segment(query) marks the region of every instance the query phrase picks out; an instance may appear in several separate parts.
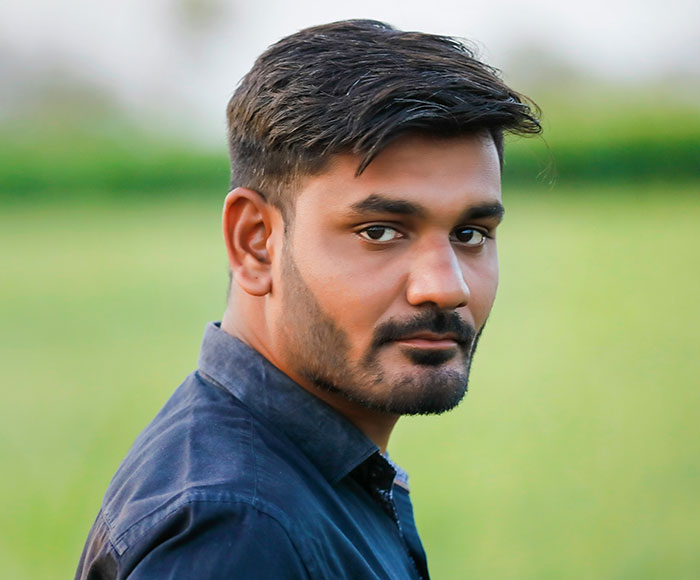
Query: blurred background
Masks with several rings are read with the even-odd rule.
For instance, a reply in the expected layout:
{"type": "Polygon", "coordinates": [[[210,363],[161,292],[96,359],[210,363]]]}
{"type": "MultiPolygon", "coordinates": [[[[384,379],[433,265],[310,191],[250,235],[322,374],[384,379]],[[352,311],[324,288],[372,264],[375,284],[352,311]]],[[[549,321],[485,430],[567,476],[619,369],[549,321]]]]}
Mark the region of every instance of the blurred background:
{"type": "Polygon", "coordinates": [[[586,3],[498,0],[484,3],[357,0],[353,3],[211,0],[4,1],[0,15],[0,353],[2,408],[0,427],[0,492],[6,503],[0,515],[0,578],[38,580],[71,577],[108,482],[132,441],[195,364],[204,323],[222,316],[228,271],[218,223],[228,177],[223,109],[236,84],[265,46],[301,28],[344,18],[375,18],[408,29],[467,37],[514,88],[532,97],[544,111],[545,139],[509,141],[503,195],[509,212],[499,237],[502,271],[500,294],[475,362],[468,398],[458,410],[442,417],[401,420],[389,451],[411,474],[416,515],[434,579],[485,578],[687,579],[700,577],[700,446],[698,262],[700,210],[700,4],[689,0],[590,0],[586,3]]]}

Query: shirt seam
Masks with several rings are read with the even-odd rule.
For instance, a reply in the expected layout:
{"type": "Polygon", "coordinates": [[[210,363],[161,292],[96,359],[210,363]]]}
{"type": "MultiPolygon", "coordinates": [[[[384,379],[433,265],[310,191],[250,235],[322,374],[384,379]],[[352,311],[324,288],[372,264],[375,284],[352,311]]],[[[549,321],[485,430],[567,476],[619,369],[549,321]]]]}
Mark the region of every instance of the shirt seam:
{"type": "Polygon", "coordinates": [[[140,531],[144,533],[184,507],[191,504],[200,503],[239,505],[247,506],[274,519],[285,531],[289,535],[288,526],[281,521],[284,517],[271,513],[280,510],[268,502],[261,502],[259,498],[255,499],[239,497],[237,493],[225,492],[220,492],[222,496],[230,497],[207,497],[201,495],[207,493],[206,488],[191,488],[182,492],[173,498],[166,504],[155,510],[132,525],[110,542],[121,557],[135,543],[126,541],[126,537],[135,535],[140,531]],[[152,518],[147,525],[145,521],[152,518]]]}
{"type": "Polygon", "coordinates": [[[114,533],[114,529],[105,512],[104,509],[100,509],[98,515],[99,519],[103,522],[108,531],[106,540],[110,548],[117,556],[121,556],[124,552],[119,550],[116,543],[117,539],[113,540],[114,533]]]}
{"type": "MultiPolygon", "coordinates": [[[[233,498],[229,499],[219,498],[197,497],[190,497],[178,503],[165,512],[158,520],[152,523],[155,525],[188,505],[199,503],[205,503],[235,505],[240,505],[248,507],[269,518],[276,523],[287,537],[296,555],[303,564],[307,578],[312,578],[309,569],[309,562],[299,550],[297,545],[294,540],[294,536],[290,531],[287,524],[283,520],[287,519],[281,511],[282,518],[272,512],[280,510],[271,505],[263,505],[259,500],[254,503],[248,500],[241,498],[233,498]]],[[[138,524],[135,524],[130,528],[119,537],[121,539],[131,531],[138,524]]],[[[127,545],[125,549],[118,555],[122,556],[131,547],[127,545]]],[[[190,493],[196,493],[204,490],[190,490],[190,493]]]]}

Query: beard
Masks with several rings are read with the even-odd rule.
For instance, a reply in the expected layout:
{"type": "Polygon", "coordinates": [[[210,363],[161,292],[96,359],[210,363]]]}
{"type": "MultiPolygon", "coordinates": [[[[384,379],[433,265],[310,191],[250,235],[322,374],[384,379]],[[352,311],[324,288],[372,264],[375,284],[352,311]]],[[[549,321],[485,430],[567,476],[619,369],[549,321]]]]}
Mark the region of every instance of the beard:
{"type": "Polygon", "coordinates": [[[317,388],[340,396],[364,408],[384,413],[403,415],[439,414],[456,407],[466,394],[471,363],[480,335],[454,311],[427,308],[405,321],[389,320],[375,327],[370,345],[357,363],[352,364],[348,358],[351,349],[348,335],[322,309],[318,301],[303,279],[288,248],[289,244],[285,243],[282,256],[284,285],[283,294],[285,318],[281,326],[288,364],[300,375],[317,388]],[[421,330],[440,334],[451,333],[456,337],[456,349],[433,349],[401,348],[401,354],[410,364],[410,368],[402,373],[390,373],[381,363],[382,352],[402,338],[421,330]],[[458,356],[462,360],[456,368],[445,364],[458,356]]]}

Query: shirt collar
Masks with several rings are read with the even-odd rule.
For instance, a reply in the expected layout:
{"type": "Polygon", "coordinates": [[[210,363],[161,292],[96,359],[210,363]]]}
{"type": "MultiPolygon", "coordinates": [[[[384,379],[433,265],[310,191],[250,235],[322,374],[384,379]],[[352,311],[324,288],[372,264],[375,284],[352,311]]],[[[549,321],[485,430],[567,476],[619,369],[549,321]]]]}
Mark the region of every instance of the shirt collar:
{"type": "Polygon", "coordinates": [[[335,483],[347,475],[371,456],[379,453],[378,447],[358,429],[335,410],[297,384],[254,349],[221,329],[219,323],[209,323],[205,330],[198,365],[202,373],[223,387],[241,401],[255,416],[278,429],[307,455],[328,480],[335,483]]]}

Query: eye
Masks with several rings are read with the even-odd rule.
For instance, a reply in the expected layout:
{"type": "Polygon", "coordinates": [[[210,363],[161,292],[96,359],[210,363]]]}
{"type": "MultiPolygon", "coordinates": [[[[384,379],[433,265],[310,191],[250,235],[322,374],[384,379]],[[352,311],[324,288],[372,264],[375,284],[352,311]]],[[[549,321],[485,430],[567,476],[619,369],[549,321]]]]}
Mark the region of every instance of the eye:
{"type": "Polygon", "coordinates": [[[374,225],[365,228],[357,233],[359,236],[366,240],[376,242],[389,242],[399,238],[401,235],[397,230],[388,226],[374,225]]]}
{"type": "Polygon", "coordinates": [[[488,237],[486,233],[478,229],[471,227],[461,227],[454,230],[453,235],[456,240],[460,243],[471,247],[482,246],[488,237]]]}

